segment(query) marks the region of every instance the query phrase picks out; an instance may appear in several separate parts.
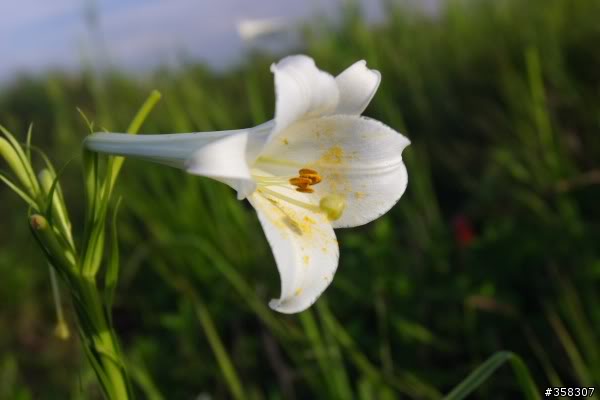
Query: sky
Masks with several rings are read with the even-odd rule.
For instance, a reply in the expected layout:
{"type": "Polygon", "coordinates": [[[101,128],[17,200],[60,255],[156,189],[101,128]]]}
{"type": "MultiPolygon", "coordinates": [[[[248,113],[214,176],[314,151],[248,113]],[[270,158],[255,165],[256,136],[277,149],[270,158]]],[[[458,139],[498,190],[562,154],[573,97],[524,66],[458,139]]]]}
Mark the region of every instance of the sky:
{"type": "MultiPolygon", "coordinates": [[[[238,34],[237,26],[240,21],[250,19],[283,18],[292,26],[323,15],[333,18],[345,0],[18,0],[0,2],[0,82],[9,81],[19,73],[39,73],[51,68],[77,71],[84,63],[101,64],[132,70],[145,70],[164,64],[176,64],[182,57],[202,61],[216,68],[226,67],[240,60],[249,46],[238,34]]],[[[376,20],[382,16],[379,0],[360,0],[364,11],[369,19],[376,20]]]]}

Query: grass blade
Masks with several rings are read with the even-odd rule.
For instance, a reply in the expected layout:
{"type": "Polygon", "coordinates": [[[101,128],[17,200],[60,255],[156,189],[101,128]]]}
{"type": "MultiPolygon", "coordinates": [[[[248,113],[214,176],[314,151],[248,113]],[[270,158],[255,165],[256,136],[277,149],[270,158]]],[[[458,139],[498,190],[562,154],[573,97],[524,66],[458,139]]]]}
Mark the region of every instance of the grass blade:
{"type": "Polygon", "coordinates": [[[20,197],[33,209],[38,212],[40,211],[37,205],[34,200],[30,197],[21,189],[4,174],[5,173],[0,172],[0,180],[3,182],[20,197]]]}
{"type": "Polygon", "coordinates": [[[532,379],[529,370],[520,358],[513,353],[505,351],[496,353],[478,367],[470,374],[443,399],[446,400],[459,400],[464,399],[478,388],[499,368],[508,362],[512,365],[513,369],[526,400],[541,400],[540,393],[532,379]]]}

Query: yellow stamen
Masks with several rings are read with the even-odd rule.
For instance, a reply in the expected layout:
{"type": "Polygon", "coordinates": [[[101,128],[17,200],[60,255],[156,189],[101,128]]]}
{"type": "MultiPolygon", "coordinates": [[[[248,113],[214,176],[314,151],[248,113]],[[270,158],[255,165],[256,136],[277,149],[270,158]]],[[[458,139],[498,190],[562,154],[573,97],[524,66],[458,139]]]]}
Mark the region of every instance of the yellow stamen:
{"type": "MultiPolygon", "coordinates": [[[[318,172],[314,170],[306,168],[299,169],[299,176],[295,177],[289,179],[288,183],[296,187],[296,191],[304,193],[314,193],[314,189],[310,188],[310,186],[320,183],[322,179],[318,172]]],[[[276,182],[278,178],[264,179],[263,182],[276,182]]]]}
{"type": "Polygon", "coordinates": [[[289,197],[279,192],[268,189],[269,186],[278,186],[285,189],[294,190],[298,192],[310,194],[316,192],[311,186],[315,185],[321,182],[322,178],[318,171],[308,168],[302,168],[298,170],[298,176],[293,177],[261,176],[254,176],[255,181],[259,184],[259,191],[273,198],[279,199],[314,212],[324,212],[330,221],[338,220],[345,210],[346,202],[344,197],[336,194],[328,195],[321,199],[318,206],[289,197]]]}
{"type": "Polygon", "coordinates": [[[289,203],[302,208],[315,212],[319,212],[322,210],[318,206],[298,200],[280,193],[276,192],[265,187],[260,187],[258,191],[269,196],[289,203]]]}
{"type": "Polygon", "coordinates": [[[295,177],[292,176],[281,176],[283,177],[277,176],[269,176],[253,175],[253,177],[257,182],[264,183],[285,183],[290,179],[295,177]]]}

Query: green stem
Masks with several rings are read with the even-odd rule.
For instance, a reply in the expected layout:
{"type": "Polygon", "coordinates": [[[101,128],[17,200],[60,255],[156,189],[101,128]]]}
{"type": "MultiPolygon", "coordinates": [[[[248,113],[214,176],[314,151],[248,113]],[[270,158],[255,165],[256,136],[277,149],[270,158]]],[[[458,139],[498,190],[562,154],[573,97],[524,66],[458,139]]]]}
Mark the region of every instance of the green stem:
{"type": "MultiPolygon", "coordinates": [[[[108,266],[109,275],[100,281],[105,285],[100,288],[96,276],[101,267],[105,244],[105,224],[108,207],[113,189],[124,160],[121,156],[109,158],[106,176],[102,180],[98,175],[98,157],[84,151],[85,179],[87,204],[82,251],[78,253],[74,246],[64,204],[54,203],[62,198],[56,175],[50,165],[40,176],[41,185],[52,203],[47,204],[27,157],[11,134],[0,125],[0,131],[7,139],[0,138],[0,156],[6,158],[26,187],[29,194],[20,195],[37,211],[41,213],[44,209],[48,215],[36,214],[31,215],[29,220],[32,233],[51,264],[64,280],[70,292],[76,313],[80,337],[88,359],[96,374],[104,394],[108,400],[127,400],[131,398],[132,391],[127,378],[125,365],[113,327],[110,312],[110,302],[106,302],[106,290],[113,290],[116,283],[115,266],[108,266]],[[59,230],[48,218],[53,210],[58,216],[59,230]]],[[[160,98],[160,92],[154,91],[140,109],[128,129],[128,133],[135,134],[160,98]]],[[[63,320],[60,311],[60,301],[56,298],[58,321],[63,320]]],[[[0,175],[0,180],[11,183],[0,175]]],[[[18,194],[22,191],[14,186],[18,194]]],[[[53,281],[55,291],[57,283],[53,281]]]]}
{"type": "MultiPolygon", "coordinates": [[[[76,308],[81,329],[81,334],[88,357],[109,400],[130,400],[130,388],[126,373],[125,365],[110,318],[110,305],[104,303],[105,297],[98,287],[96,277],[99,270],[104,249],[104,235],[105,223],[108,207],[115,183],[124,161],[124,157],[111,157],[108,162],[107,173],[103,183],[99,185],[99,179],[97,175],[97,166],[92,163],[87,182],[88,196],[91,200],[89,214],[90,218],[87,222],[86,231],[89,235],[85,241],[87,245],[84,249],[82,268],[78,270],[78,285],[73,291],[74,300],[79,302],[76,308]]],[[[137,113],[127,130],[131,134],[136,134],[149,114],[161,97],[159,91],[153,91],[137,113]]]]}
{"type": "Polygon", "coordinates": [[[30,216],[30,226],[40,245],[47,255],[51,263],[64,278],[70,291],[75,309],[82,342],[89,361],[97,375],[104,392],[108,400],[130,400],[130,394],[125,367],[115,335],[108,317],[108,311],[104,307],[102,294],[99,289],[95,277],[86,276],[76,268],[77,261],[75,256],[63,248],[57,240],[56,235],[44,216],[37,214],[30,216]]]}
{"type": "Polygon", "coordinates": [[[78,311],[78,316],[84,339],[84,345],[88,347],[87,352],[90,361],[96,372],[108,399],[113,400],[125,400],[129,399],[128,381],[123,360],[122,359],[116,337],[108,320],[102,304],[102,296],[97,287],[95,281],[82,279],[80,290],[82,297],[82,306],[78,311]],[[81,311],[85,315],[79,315],[81,311]]]}

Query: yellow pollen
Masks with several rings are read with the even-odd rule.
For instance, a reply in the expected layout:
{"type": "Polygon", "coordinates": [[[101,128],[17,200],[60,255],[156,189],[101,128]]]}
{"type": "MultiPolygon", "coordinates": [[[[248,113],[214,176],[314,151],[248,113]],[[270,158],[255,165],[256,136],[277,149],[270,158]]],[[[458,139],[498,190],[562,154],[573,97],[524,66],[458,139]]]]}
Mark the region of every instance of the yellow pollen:
{"type": "Polygon", "coordinates": [[[305,216],[304,219],[305,222],[312,224],[316,223],[317,222],[308,216],[305,216]]]}

